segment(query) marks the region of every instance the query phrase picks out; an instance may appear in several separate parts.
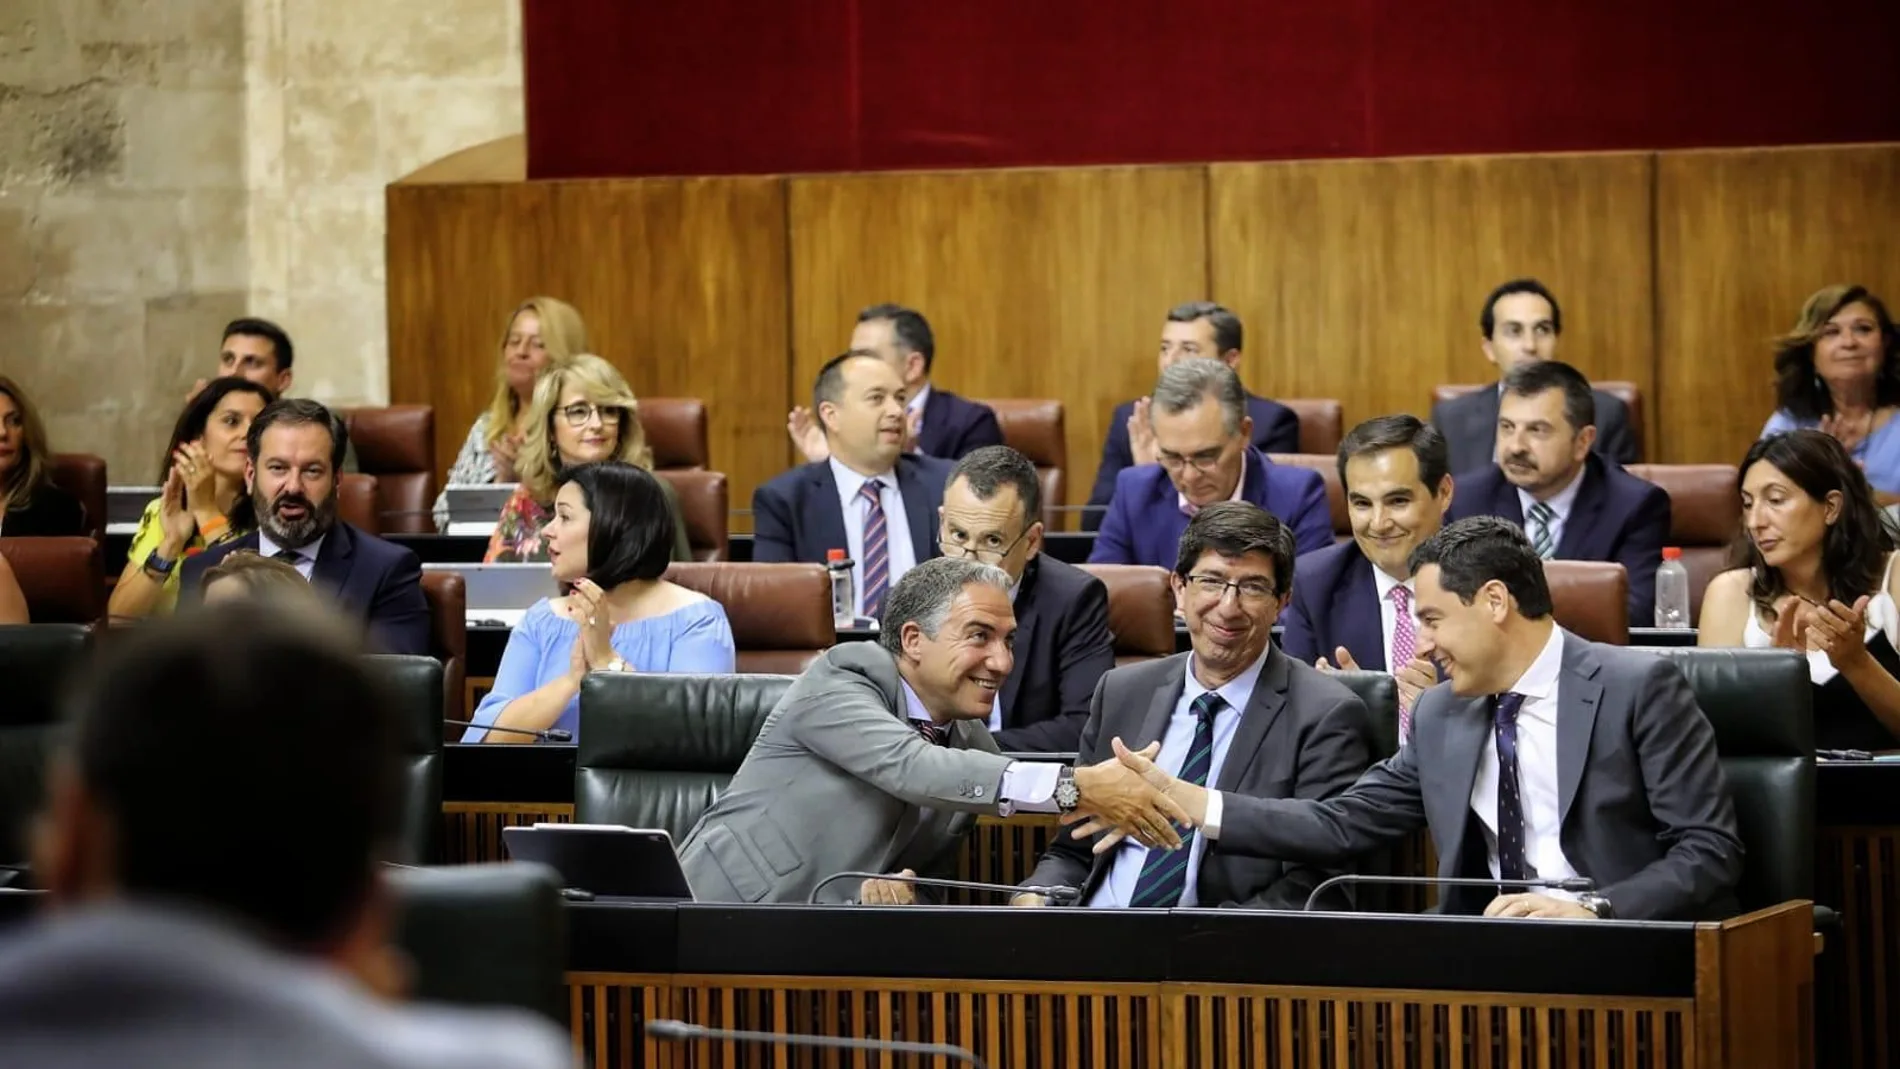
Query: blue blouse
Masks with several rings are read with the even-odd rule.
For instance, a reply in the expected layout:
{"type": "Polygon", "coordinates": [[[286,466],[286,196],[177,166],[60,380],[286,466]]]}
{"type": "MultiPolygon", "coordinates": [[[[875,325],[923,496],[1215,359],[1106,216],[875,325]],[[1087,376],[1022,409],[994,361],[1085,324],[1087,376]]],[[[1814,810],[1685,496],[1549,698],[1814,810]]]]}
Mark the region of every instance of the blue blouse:
{"type": "MultiPolygon", "coordinates": [[[[665,614],[615,626],[611,639],[612,648],[637,672],[726,674],[735,671],[735,644],[723,606],[710,599],[689,604],[665,614]]],[[[542,599],[529,609],[510,635],[491,691],[482,699],[471,720],[479,725],[491,725],[510,702],[558,679],[570,669],[573,644],[579,636],[579,623],[554,613],[550,599],[542,599]]],[[[577,733],[579,708],[578,697],[571,699],[551,727],[577,733]]],[[[463,743],[480,742],[486,732],[481,726],[466,730],[463,743]]]]}
{"type": "MultiPolygon", "coordinates": [[[[1875,490],[1890,494],[1900,494],[1900,416],[1896,416],[1874,431],[1851,451],[1851,455],[1861,466],[1869,482],[1875,490]]],[[[1818,421],[1798,420],[1785,410],[1778,410],[1768,420],[1759,437],[1800,429],[1817,429],[1818,421]]]]}

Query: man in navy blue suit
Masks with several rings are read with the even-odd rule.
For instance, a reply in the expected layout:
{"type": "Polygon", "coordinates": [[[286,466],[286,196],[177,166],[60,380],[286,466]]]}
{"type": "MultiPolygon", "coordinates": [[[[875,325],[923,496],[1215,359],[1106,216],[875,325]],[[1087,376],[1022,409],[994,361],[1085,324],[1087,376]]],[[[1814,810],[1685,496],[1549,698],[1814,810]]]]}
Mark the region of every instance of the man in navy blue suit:
{"type": "MultiPolygon", "coordinates": [[[[1004,444],[1004,438],[994,410],[932,385],[930,377],[934,359],[934,334],[921,312],[888,302],[861,310],[849,344],[849,352],[883,358],[897,370],[907,391],[907,451],[954,461],[982,446],[1004,444]]],[[[824,460],[828,454],[822,429],[807,408],[795,408],[788,418],[788,433],[808,461],[824,460]]]]}
{"type": "MultiPolygon", "coordinates": [[[[1181,304],[1170,310],[1162,331],[1157,370],[1162,372],[1184,359],[1214,358],[1236,368],[1241,357],[1243,328],[1238,316],[1215,302],[1200,301],[1181,304]]],[[[1111,416],[1103,451],[1083,521],[1085,531],[1099,529],[1122,469],[1158,462],[1148,418],[1149,397],[1119,404],[1111,416]]],[[[1264,453],[1299,453],[1299,420],[1289,407],[1246,393],[1246,411],[1252,422],[1249,443],[1264,453]]]]}
{"type": "Polygon", "coordinates": [[[1409,560],[1415,547],[1439,531],[1453,499],[1453,479],[1449,473],[1446,441],[1437,429],[1409,414],[1378,417],[1354,427],[1341,442],[1337,456],[1352,523],[1354,540],[1298,558],[1281,643],[1288,656],[1320,666],[1394,673],[1400,690],[1402,739],[1414,698],[1439,680],[1434,664],[1420,653],[1413,607],[1415,588],[1409,560]]]}
{"type": "Polygon", "coordinates": [[[828,550],[843,549],[853,563],[858,616],[878,618],[884,594],[916,563],[938,555],[934,533],[950,462],[904,452],[907,393],[896,368],[878,357],[850,352],[830,360],[821,371],[814,387],[813,407],[826,440],[828,456],[779,475],[758,488],[753,496],[755,562],[826,562],[828,550]]]}
{"type": "Polygon", "coordinates": [[[1556,360],[1519,364],[1504,377],[1497,431],[1499,463],[1459,477],[1458,492],[1447,522],[1478,514],[1502,517],[1521,526],[1541,558],[1621,562],[1628,573],[1628,621],[1639,626],[1653,618],[1654,578],[1671,521],[1670,500],[1661,488],[1630,475],[1593,452],[1595,405],[1589,381],[1577,370],[1556,360]]]}
{"type": "Polygon", "coordinates": [[[1174,363],[1160,375],[1147,414],[1159,462],[1127,468],[1118,475],[1113,499],[1088,560],[1092,563],[1144,564],[1172,568],[1178,554],[1178,542],[1191,517],[1202,508],[1221,501],[1243,500],[1265,509],[1293,531],[1297,552],[1305,553],[1332,545],[1334,540],[1323,480],[1319,473],[1303,468],[1276,465],[1249,443],[1252,425],[1238,376],[1231,367],[1217,360],[1198,358],[1174,363]]]}
{"type": "Polygon", "coordinates": [[[182,564],[181,589],[191,598],[199,593],[203,573],[234,551],[246,550],[291,563],[313,586],[332,592],[342,607],[367,623],[371,648],[382,653],[429,655],[431,614],[421,587],[420,561],[411,550],[381,539],[336,519],[337,472],[349,445],[344,423],[322,404],[304,399],[283,399],[264,408],[248,428],[248,479],[258,529],[188,559],[182,564]]]}

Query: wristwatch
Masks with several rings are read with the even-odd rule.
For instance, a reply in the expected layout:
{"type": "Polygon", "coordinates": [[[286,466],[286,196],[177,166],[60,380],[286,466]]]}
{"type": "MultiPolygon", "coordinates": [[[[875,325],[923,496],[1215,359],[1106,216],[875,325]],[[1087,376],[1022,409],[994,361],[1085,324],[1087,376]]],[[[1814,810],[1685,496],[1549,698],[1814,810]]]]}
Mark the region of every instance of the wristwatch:
{"type": "Polygon", "coordinates": [[[166,581],[177,566],[178,560],[165,558],[155,550],[149,553],[142,566],[142,570],[161,582],[166,581]]]}
{"type": "Polygon", "coordinates": [[[621,673],[632,671],[632,666],[621,656],[617,655],[602,667],[601,671],[621,673]]]}
{"type": "Polygon", "coordinates": [[[1062,814],[1074,811],[1080,803],[1081,794],[1075,780],[1074,769],[1070,766],[1064,766],[1059,769],[1057,782],[1053,794],[1053,798],[1062,814]]]}
{"type": "Polygon", "coordinates": [[[1614,912],[1610,900],[1600,894],[1593,892],[1586,892],[1579,895],[1577,901],[1579,905],[1589,910],[1599,919],[1609,920],[1615,918],[1614,912]]]}

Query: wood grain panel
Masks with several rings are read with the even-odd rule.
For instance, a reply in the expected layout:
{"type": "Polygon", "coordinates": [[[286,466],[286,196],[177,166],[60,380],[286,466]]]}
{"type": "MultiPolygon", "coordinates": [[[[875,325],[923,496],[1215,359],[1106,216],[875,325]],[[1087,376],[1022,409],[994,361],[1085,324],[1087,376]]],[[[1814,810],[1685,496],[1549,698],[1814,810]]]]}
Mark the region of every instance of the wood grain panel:
{"type": "Polygon", "coordinates": [[[388,285],[391,400],[435,404],[438,460],[446,468],[493,389],[500,337],[512,308],[530,294],[548,294],[573,302],[587,322],[592,347],[622,370],[638,395],[700,397],[709,406],[713,462],[731,478],[735,500],[747,500],[754,485],[783,469],[788,354],[783,183],[772,179],[643,180],[391,186],[388,191],[388,285]]]}
{"type": "Polygon", "coordinates": [[[1241,377],[1255,393],[1271,397],[1333,397],[1343,402],[1346,427],[1387,412],[1429,413],[1431,388],[1438,383],[1484,381],[1497,373],[1483,357],[1477,320],[1485,297],[1499,282],[1527,275],[1549,285],[1563,305],[1564,331],[1559,355],[1594,378],[1631,380],[1650,393],[1653,381],[1650,253],[1652,157],[1644,153],[1566,156],[1437,158],[1219,165],[1210,166],[1208,229],[1213,296],[1240,314],[1248,332],[1241,377]]]}
{"type": "Polygon", "coordinates": [[[1774,408],[1772,338],[1792,327],[1807,296],[1836,281],[1863,283],[1890,303],[1900,300],[1900,257],[1895,254],[1891,222],[1900,215],[1900,145],[1663,153],[1659,159],[1657,191],[1657,282],[1660,307],[1658,365],[1663,437],[1662,462],[1738,462],[1774,408]]]}
{"type": "Polygon", "coordinates": [[[870,304],[894,300],[920,309],[932,323],[938,348],[932,380],[966,397],[1056,398],[1065,402],[1069,502],[1086,500],[1113,406],[1149,390],[1155,373],[1153,355],[1165,312],[1172,304],[1205,296],[1205,170],[1198,166],[809,177],[790,181],[793,392],[804,399],[820,366],[846,347],[857,311],[870,304]]]}

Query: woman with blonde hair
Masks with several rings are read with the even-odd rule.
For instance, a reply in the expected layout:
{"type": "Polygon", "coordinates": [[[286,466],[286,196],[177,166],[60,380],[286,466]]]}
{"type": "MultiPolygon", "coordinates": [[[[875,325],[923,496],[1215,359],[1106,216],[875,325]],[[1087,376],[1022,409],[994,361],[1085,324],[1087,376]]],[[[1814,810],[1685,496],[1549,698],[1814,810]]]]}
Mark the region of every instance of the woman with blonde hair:
{"type": "Polygon", "coordinates": [[[1807,299],[1795,328],[1778,341],[1776,357],[1778,408],[1763,428],[1760,438],[1797,429],[1816,429],[1835,437],[1864,471],[1882,505],[1900,501],[1900,422],[1892,418],[1900,409],[1900,335],[1884,303],[1863,286],[1840,284],[1822,288],[1807,299]]]}
{"type": "MultiPolygon", "coordinates": [[[[495,393],[483,413],[476,418],[448,474],[448,485],[467,485],[516,482],[516,460],[524,437],[536,379],[549,363],[567,359],[588,349],[586,329],[579,312],[567,302],[539,295],[522,302],[513,313],[501,341],[495,393]]],[[[445,493],[435,500],[434,515],[438,528],[446,530],[449,518],[445,493]]]]}
{"type": "Polygon", "coordinates": [[[0,536],[74,536],[88,534],[86,510],[74,496],[52,484],[52,457],[42,421],[26,393],[12,380],[0,375],[0,536]]]}
{"type": "MultiPolygon", "coordinates": [[[[583,354],[549,365],[537,382],[516,464],[517,489],[503,508],[484,560],[491,562],[547,561],[547,549],[540,535],[551,515],[559,473],[568,467],[602,461],[621,461],[651,472],[654,460],[637,417],[637,401],[622,374],[608,362],[593,354],[583,354]]],[[[665,478],[656,480],[674,516],[671,560],[691,560],[690,549],[676,496],[665,478]]]]}

